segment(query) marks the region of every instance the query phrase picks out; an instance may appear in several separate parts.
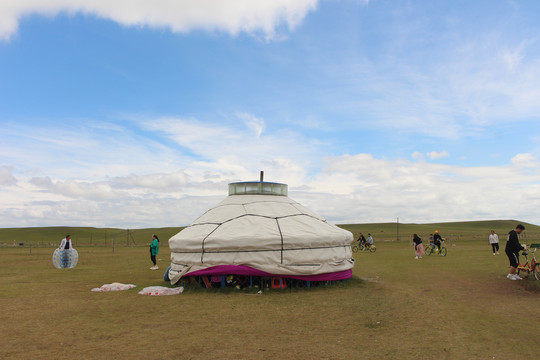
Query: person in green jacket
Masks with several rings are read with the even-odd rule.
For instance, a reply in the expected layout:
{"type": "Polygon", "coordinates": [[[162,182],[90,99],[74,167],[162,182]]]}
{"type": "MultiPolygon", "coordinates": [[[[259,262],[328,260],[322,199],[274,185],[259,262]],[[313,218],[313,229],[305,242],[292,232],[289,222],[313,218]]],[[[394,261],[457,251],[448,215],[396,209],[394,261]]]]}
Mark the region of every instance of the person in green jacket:
{"type": "Polygon", "coordinates": [[[154,265],[150,268],[151,270],[155,270],[159,269],[158,265],[157,267],[156,256],[159,252],[159,241],[158,237],[154,234],[153,236],[152,234],[152,242],[150,245],[150,258],[154,265]]]}

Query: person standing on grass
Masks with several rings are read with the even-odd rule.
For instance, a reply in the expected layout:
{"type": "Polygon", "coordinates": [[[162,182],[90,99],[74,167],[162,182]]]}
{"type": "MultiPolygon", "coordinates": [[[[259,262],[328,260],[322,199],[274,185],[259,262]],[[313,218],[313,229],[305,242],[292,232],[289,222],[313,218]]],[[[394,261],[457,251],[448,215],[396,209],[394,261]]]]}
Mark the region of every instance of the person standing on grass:
{"type": "Polygon", "coordinates": [[[519,243],[519,234],[526,228],[522,225],[518,224],[515,229],[510,231],[508,235],[505,251],[509,259],[510,263],[510,271],[506,278],[513,280],[522,280],[522,278],[517,275],[517,268],[519,264],[519,251],[526,250],[526,246],[519,243]]]}
{"type": "Polygon", "coordinates": [[[422,256],[424,253],[424,249],[422,241],[420,237],[416,234],[414,234],[413,237],[413,243],[415,247],[415,259],[422,258],[422,256]]]}
{"type": "Polygon", "coordinates": [[[489,236],[489,242],[492,247],[493,255],[495,256],[496,254],[499,255],[499,240],[498,235],[493,231],[495,230],[491,230],[491,234],[489,236]]]}
{"type": "Polygon", "coordinates": [[[150,256],[152,263],[153,261],[153,266],[149,269],[154,270],[160,269],[159,268],[156,261],[156,256],[159,252],[159,241],[158,237],[154,234],[153,236],[152,234],[152,242],[150,245],[150,256]]]}

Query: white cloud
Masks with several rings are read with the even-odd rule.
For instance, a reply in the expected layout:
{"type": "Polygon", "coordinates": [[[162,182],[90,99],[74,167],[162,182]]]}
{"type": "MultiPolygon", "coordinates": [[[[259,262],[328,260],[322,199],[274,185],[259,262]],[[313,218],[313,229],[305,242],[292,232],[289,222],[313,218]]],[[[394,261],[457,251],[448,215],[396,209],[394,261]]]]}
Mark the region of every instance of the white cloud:
{"type": "Polygon", "coordinates": [[[31,178],[28,182],[43,191],[48,191],[53,194],[61,195],[66,198],[83,199],[105,200],[114,198],[110,184],[105,182],[89,182],[76,180],[58,181],[53,181],[48,177],[41,178],[31,178]]]}
{"type": "Polygon", "coordinates": [[[12,167],[4,166],[0,166],[0,186],[11,186],[16,184],[17,182],[16,178],[12,175],[12,171],[13,169],[12,167]]]}
{"type": "Polygon", "coordinates": [[[290,29],[296,27],[308,13],[316,8],[318,0],[199,0],[195,1],[187,0],[157,0],[153,1],[127,0],[104,1],[100,0],[1,0],[0,5],[0,39],[9,39],[17,30],[20,19],[24,16],[36,14],[52,17],[62,13],[74,14],[79,13],[96,16],[114,21],[125,26],[140,26],[154,28],[166,28],[173,32],[184,33],[196,29],[201,29],[211,31],[221,31],[234,35],[241,32],[254,33],[262,33],[268,39],[275,37],[277,28],[281,25],[285,25],[290,29]]]}
{"type": "Polygon", "coordinates": [[[431,21],[412,21],[408,18],[399,17],[384,31],[390,34],[377,49],[376,55],[368,52],[364,48],[340,49],[342,56],[335,61],[320,64],[312,70],[338,82],[342,91],[319,97],[320,107],[348,115],[350,119],[343,127],[358,129],[391,129],[395,132],[421,134],[431,138],[456,139],[475,137],[484,131],[490,131],[494,125],[524,122],[535,123],[540,111],[540,74],[537,29],[516,24],[514,19],[504,26],[504,32],[497,23],[483,31],[472,33],[459,22],[439,30],[431,21]]]}
{"type": "Polygon", "coordinates": [[[450,156],[448,155],[450,154],[446,151],[437,152],[435,151],[431,151],[426,154],[431,160],[438,159],[446,157],[450,156]]]}
{"type": "Polygon", "coordinates": [[[243,119],[248,127],[254,130],[258,139],[259,139],[264,129],[265,124],[263,119],[257,117],[251,114],[247,113],[240,113],[236,115],[241,119],[243,119]]]}
{"type": "Polygon", "coordinates": [[[439,152],[433,151],[425,153],[426,154],[417,151],[413,153],[412,152],[411,157],[416,160],[425,160],[426,157],[432,160],[434,160],[444,158],[449,156],[449,154],[447,151],[443,151],[439,152]]]}
{"type": "MultiPolygon", "coordinates": [[[[469,167],[450,166],[431,163],[379,159],[369,154],[358,154],[326,158],[321,172],[312,177],[305,177],[306,169],[294,161],[284,159],[268,166],[283,167],[283,172],[267,180],[288,182],[291,197],[332,221],[341,223],[356,222],[391,221],[397,216],[405,222],[422,222],[506,218],[512,218],[535,222],[531,216],[540,205],[540,199],[529,196],[540,191],[540,173],[521,172],[511,165],[498,167],[469,167]],[[285,172],[292,171],[300,176],[292,177],[285,172]],[[290,181],[282,181],[288,177],[290,181]]],[[[70,180],[64,181],[45,178],[17,178],[17,189],[4,193],[0,219],[0,226],[77,225],[126,227],[133,228],[142,227],[186,225],[227,196],[227,183],[240,180],[257,180],[247,177],[248,170],[241,168],[230,168],[228,174],[214,167],[215,163],[208,163],[195,170],[120,177],[96,181],[70,180]]]]}
{"type": "Polygon", "coordinates": [[[523,46],[519,46],[518,48],[512,50],[510,49],[505,49],[501,52],[501,56],[503,60],[507,65],[510,70],[513,70],[517,68],[520,64],[524,57],[523,53],[522,55],[523,46]]]}
{"type": "Polygon", "coordinates": [[[538,159],[533,155],[529,153],[521,153],[523,154],[518,154],[511,159],[512,163],[516,166],[524,168],[537,168],[539,165],[538,159]]]}
{"type": "Polygon", "coordinates": [[[133,133],[130,128],[119,126],[107,126],[101,122],[90,120],[80,120],[67,123],[28,125],[4,122],[0,130],[0,162],[13,166],[20,172],[26,173],[32,177],[44,177],[53,174],[56,179],[66,180],[71,178],[80,179],[103,179],[108,177],[123,176],[133,172],[139,174],[160,172],[164,168],[174,167],[185,160],[151,137],[133,133]]]}
{"type": "Polygon", "coordinates": [[[247,115],[247,123],[237,121],[229,126],[212,123],[207,124],[192,119],[168,118],[150,119],[129,124],[136,128],[84,121],[44,126],[12,124],[6,123],[0,131],[3,140],[0,144],[0,164],[7,164],[0,168],[2,201],[0,209],[0,226],[70,223],[88,224],[92,222],[97,226],[121,226],[138,227],[151,223],[161,226],[188,224],[204,211],[199,205],[180,209],[172,203],[190,204],[200,199],[204,205],[211,206],[228,193],[227,184],[234,181],[258,180],[260,170],[266,171],[266,181],[279,181],[293,184],[302,183],[312,159],[321,156],[315,142],[293,132],[279,131],[257,138],[253,124],[263,127],[263,121],[254,115],[247,115]],[[93,208],[92,216],[77,208],[78,203],[83,208],[93,208]],[[170,210],[155,208],[167,203],[170,210]]]}
{"type": "Polygon", "coordinates": [[[150,119],[141,122],[141,126],[150,131],[158,132],[163,136],[171,139],[177,144],[195,155],[189,163],[189,169],[213,169],[224,174],[230,174],[234,173],[242,177],[238,180],[254,177],[258,179],[258,170],[266,170],[269,182],[274,174],[282,174],[286,177],[281,181],[287,181],[301,177],[308,170],[304,170],[302,175],[298,173],[298,166],[304,169],[317,158],[321,156],[323,150],[317,140],[309,139],[296,132],[288,130],[266,131],[262,137],[253,136],[253,130],[262,132],[263,121],[253,122],[256,116],[248,115],[249,121],[241,126],[235,123],[231,125],[226,125],[214,123],[203,123],[197,120],[168,117],[164,118],[150,119]]]}
{"type": "Polygon", "coordinates": [[[186,225],[227,196],[228,182],[258,180],[259,170],[265,170],[265,180],[289,183],[290,196],[331,221],[343,223],[352,222],[392,221],[397,215],[406,222],[421,222],[505,218],[537,222],[532,216],[540,205],[540,197],[530,196],[540,192],[540,165],[531,153],[518,154],[506,166],[468,167],[437,164],[438,151],[432,162],[420,161],[428,155],[416,152],[411,160],[378,158],[371,153],[325,157],[329,146],[290,131],[266,132],[258,140],[248,124],[235,122],[229,126],[176,118],[159,118],[136,122],[139,128],[133,129],[89,125],[67,129],[61,124],[56,128],[30,128],[7,126],[2,131],[19,131],[18,137],[6,136],[0,147],[0,190],[0,226],[88,225],[137,228],[141,227],[186,225]],[[81,134],[80,143],[74,145],[70,157],[65,157],[65,144],[46,141],[28,141],[38,137],[35,132],[46,138],[49,133],[67,139],[72,134],[81,134]],[[26,158],[9,156],[26,151],[26,158]]]}
{"type": "Polygon", "coordinates": [[[329,219],[342,223],[391,221],[398,216],[406,222],[426,222],[512,218],[538,223],[534,215],[540,203],[540,197],[530,196],[540,190],[540,174],[538,165],[534,173],[517,170],[511,165],[487,167],[464,167],[422,162],[412,162],[405,160],[390,160],[378,159],[369,154],[358,154],[327,158],[324,171],[307,184],[309,192],[291,193],[293,197],[329,219]]]}

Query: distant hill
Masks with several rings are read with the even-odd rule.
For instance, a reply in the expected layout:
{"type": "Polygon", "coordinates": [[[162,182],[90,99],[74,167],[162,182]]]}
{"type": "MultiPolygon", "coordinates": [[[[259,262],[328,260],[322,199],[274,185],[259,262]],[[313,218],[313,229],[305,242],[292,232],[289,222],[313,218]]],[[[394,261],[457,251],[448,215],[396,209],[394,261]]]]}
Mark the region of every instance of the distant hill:
{"type": "MultiPolygon", "coordinates": [[[[0,228],[0,246],[16,246],[20,243],[24,243],[24,246],[58,246],[61,240],[67,234],[71,235],[75,246],[112,246],[113,241],[116,246],[143,246],[150,243],[152,234],[157,234],[163,245],[167,244],[168,239],[183,229],[183,227],[152,228],[131,230],[115,228],[76,227],[58,227],[0,228]]],[[[514,220],[488,220],[484,221],[453,222],[424,224],[404,223],[399,223],[399,239],[408,242],[416,232],[421,238],[426,238],[437,229],[443,237],[452,240],[474,240],[487,239],[489,233],[492,228],[499,234],[501,241],[505,241],[506,233],[520,223],[527,227],[522,237],[530,241],[540,242],[540,226],[514,220]]],[[[371,233],[376,241],[397,240],[397,223],[371,223],[369,224],[337,224],[342,228],[351,231],[356,239],[360,231],[365,234],[371,233]]]]}

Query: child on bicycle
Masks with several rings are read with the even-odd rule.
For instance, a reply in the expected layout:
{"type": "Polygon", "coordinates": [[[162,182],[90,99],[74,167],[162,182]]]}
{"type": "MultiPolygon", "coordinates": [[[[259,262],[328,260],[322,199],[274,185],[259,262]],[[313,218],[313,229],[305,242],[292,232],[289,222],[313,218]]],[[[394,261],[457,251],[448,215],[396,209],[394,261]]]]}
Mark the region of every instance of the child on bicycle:
{"type": "Polygon", "coordinates": [[[368,248],[372,246],[374,242],[373,239],[372,235],[369,233],[368,232],[368,237],[366,241],[366,248],[368,248]]]}
{"type": "Polygon", "coordinates": [[[440,234],[439,234],[438,230],[436,230],[434,235],[433,238],[434,243],[437,247],[440,253],[442,241],[444,241],[440,234]]]}
{"type": "Polygon", "coordinates": [[[364,234],[360,233],[359,236],[358,240],[357,240],[360,246],[365,245],[366,241],[366,238],[362,235],[364,234]]]}

